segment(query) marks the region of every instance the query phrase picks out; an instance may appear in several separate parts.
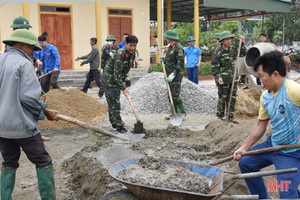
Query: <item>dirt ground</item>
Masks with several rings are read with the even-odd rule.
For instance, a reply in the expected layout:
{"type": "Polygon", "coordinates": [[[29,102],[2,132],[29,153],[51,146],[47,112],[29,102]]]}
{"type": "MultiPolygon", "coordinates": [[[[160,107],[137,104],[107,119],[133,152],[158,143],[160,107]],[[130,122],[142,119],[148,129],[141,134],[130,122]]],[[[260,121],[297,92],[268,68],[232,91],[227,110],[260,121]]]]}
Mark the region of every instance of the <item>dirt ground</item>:
{"type": "MultiPolygon", "coordinates": [[[[110,139],[106,137],[99,138],[95,136],[89,131],[82,128],[69,128],[59,129],[57,124],[50,130],[42,130],[42,134],[50,138],[50,141],[45,142],[47,150],[52,157],[55,171],[55,178],[57,199],[64,200],[99,200],[103,195],[111,190],[124,187],[118,182],[111,178],[107,170],[109,166],[118,161],[131,158],[147,156],[191,162],[208,163],[218,160],[231,155],[242,143],[247,137],[256,120],[252,114],[247,115],[248,111],[240,115],[242,124],[238,125],[219,120],[215,120],[216,116],[209,116],[198,114],[188,115],[180,128],[170,126],[169,121],[164,119],[165,115],[141,115],[140,118],[143,123],[146,130],[145,136],[142,140],[133,142],[125,142],[115,139],[110,139]]],[[[33,163],[32,165],[22,152],[20,163],[20,167],[17,172],[16,184],[13,194],[13,200],[25,200],[40,199],[38,190],[36,174],[33,163]]],[[[110,125],[108,119],[104,116],[106,112],[104,105],[100,105],[100,112],[96,112],[97,125],[107,130],[110,130],[110,125]]],[[[243,180],[240,180],[227,191],[232,194],[248,194],[249,192],[243,180]]],[[[217,166],[226,172],[236,173],[240,173],[237,162],[232,161],[217,166]]],[[[249,96],[237,103],[239,110],[246,106],[252,108],[252,103],[247,101],[251,99],[249,94],[243,94],[249,96]]],[[[133,115],[129,116],[122,116],[127,128],[130,129],[136,121],[133,115]]],[[[78,102],[80,98],[76,95],[61,107],[64,108],[78,102]]],[[[72,112],[76,112],[82,108],[78,105],[72,108],[74,110],[67,109],[65,115],[81,118],[79,116],[72,116],[72,112]]],[[[266,135],[258,142],[262,142],[271,131],[269,126],[266,135]]],[[[224,188],[233,182],[229,180],[225,180],[224,188]]],[[[99,105],[97,101],[91,98],[91,104],[99,105]]],[[[59,98],[51,97],[62,103],[61,93],[59,98]]],[[[84,108],[89,111],[90,108],[97,109],[90,105],[84,108]]],[[[277,193],[272,193],[270,197],[276,197],[277,193]]],[[[266,180],[274,180],[274,177],[270,177],[266,180]]],[[[252,97],[257,99],[257,94],[252,97]]],[[[253,110],[258,109],[256,106],[253,110]]],[[[49,108],[58,109],[54,107],[49,108]]]]}

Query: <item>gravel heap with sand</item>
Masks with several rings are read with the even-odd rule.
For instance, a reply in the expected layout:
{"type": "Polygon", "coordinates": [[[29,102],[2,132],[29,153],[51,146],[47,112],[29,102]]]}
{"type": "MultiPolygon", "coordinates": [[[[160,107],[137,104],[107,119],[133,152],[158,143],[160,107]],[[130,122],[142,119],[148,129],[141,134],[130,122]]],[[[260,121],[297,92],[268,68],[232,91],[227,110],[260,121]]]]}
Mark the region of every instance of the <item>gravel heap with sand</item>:
{"type": "MultiPolygon", "coordinates": [[[[136,83],[129,88],[129,95],[138,114],[169,113],[170,111],[170,104],[168,98],[168,93],[163,73],[157,72],[152,72],[139,79],[136,83]]],[[[197,85],[185,78],[183,78],[181,88],[181,98],[188,114],[194,113],[198,113],[210,115],[216,115],[218,96],[218,91],[216,87],[210,86],[202,86],[201,83],[197,85]]],[[[252,118],[257,117],[259,108],[259,99],[261,94],[256,89],[246,89],[244,90],[238,89],[237,96],[236,111],[235,115],[240,118],[252,118]]],[[[125,115],[132,114],[132,109],[126,97],[121,92],[120,104],[121,102],[121,114],[125,115]]],[[[99,102],[106,103],[105,97],[99,102]]]]}
{"type": "Polygon", "coordinates": [[[235,117],[240,118],[257,118],[259,110],[260,104],[260,99],[261,93],[259,92],[255,89],[243,89],[245,90],[239,89],[237,93],[237,98],[236,96],[237,101],[236,102],[235,117]]]}
{"type": "MultiPolygon", "coordinates": [[[[88,95],[76,89],[65,90],[63,89],[56,89],[52,90],[41,97],[41,101],[47,103],[47,108],[52,109],[58,110],[60,114],[75,118],[82,121],[87,123],[96,122],[103,119],[107,116],[107,105],[104,105],[96,100],[92,98],[88,95]]],[[[57,121],[50,121],[46,119],[43,121],[39,121],[39,129],[43,130],[44,129],[55,129],[72,128],[78,126],[61,120],[57,121]]]]}
{"type": "MultiPolygon", "coordinates": [[[[136,83],[129,88],[129,94],[137,113],[143,114],[164,113],[170,113],[170,104],[168,98],[168,93],[165,81],[164,80],[164,74],[159,72],[152,72],[139,79],[136,83]]],[[[193,83],[185,78],[183,78],[181,88],[181,98],[185,107],[187,113],[199,113],[211,115],[215,115],[218,97],[217,94],[217,89],[214,87],[210,87],[198,85],[193,83]]],[[[132,110],[128,101],[126,97],[121,93],[121,114],[127,115],[128,114],[132,114],[132,110]]],[[[101,102],[106,103],[106,100],[102,99],[101,102]]]]}

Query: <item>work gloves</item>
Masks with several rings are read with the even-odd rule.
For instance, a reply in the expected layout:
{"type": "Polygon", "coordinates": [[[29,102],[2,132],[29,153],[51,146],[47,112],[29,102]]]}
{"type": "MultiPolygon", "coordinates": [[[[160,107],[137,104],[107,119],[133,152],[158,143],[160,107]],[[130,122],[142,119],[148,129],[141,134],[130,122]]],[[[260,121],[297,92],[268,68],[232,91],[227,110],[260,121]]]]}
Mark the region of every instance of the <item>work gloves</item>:
{"type": "Polygon", "coordinates": [[[163,56],[164,57],[160,57],[160,62],[165,62],[165,57],[163,56]]]}
{"type": "Polygon", "coordinates": [[[167,77],[166,81],[169,83],[170,83],[174,80],[175,76],[174,72],[173,72],[167,77]]]}

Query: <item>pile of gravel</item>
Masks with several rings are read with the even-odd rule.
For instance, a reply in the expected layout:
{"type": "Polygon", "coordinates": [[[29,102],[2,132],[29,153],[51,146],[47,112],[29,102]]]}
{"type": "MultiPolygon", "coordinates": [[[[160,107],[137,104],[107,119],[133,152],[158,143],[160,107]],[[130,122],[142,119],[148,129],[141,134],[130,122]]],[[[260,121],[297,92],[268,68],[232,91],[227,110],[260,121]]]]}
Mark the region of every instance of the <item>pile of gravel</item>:
{"type": "MultiPolygon", "coordinates": [[[[164,80],[164,74],[159,72],[152,72],[139,79],[136,83],[129,87],[129,94],[135,108],[138,114],[165,113],[170,113],[170,104],[168,98],[168,93],[165,81],[164,80]]],[[[217,88],[197,85],[188,80],[184,78],[182,82],[181,91],[181,98],[185,107],[187,113],[198,113],[211,115],[215,115],[216,113],[217,102],[218,98],[217,93],[217,88]]],[[[121,93],[121,114],[125,115],[132,114],[132,110],[128,101],[126,97],[121,93]]],[[[106,103],[106,100],[101,100],[102,103],[106,103]]]]}

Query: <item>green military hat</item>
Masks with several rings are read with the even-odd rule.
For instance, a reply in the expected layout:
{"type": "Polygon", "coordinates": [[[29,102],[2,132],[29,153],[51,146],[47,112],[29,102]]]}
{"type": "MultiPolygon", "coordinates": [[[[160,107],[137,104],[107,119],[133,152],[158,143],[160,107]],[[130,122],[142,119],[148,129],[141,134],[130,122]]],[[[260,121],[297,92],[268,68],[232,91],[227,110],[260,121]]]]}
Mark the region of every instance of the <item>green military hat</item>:
{"type": "Polygon", "coordinates": [[[25,18],[21,16],[16,18],[15,18],[12,25],[11,24],[10,28],[20,29],[24,29],[31,28],[33,27],[29,24],[29,21],[25,18]]]}
{"type": "Polygon", "coordinates": [[[220,35],[220,41],[224,40],[222,39],[232,38],[235,36],[233,35],[228,31],[223,31],[220,35]]]}
{"type": "Polygon", "coordinates": [[[179,40],[179,38],[176,31],[174,30],[168,30],[164,35],[164,37],[170,39],[175,40],[179,40]]]}
{"type": "Polygon", "coordinates": [[[24,29],[19,29],[15,31],[10,35],[10,37],[4,40],[3,41],[4,44],[10,45],[15,42],[25,43],[26,44],[34,46],[34,50],[42,50],[42,49],[39,43],[38,44],[38,39],[36,35],[32,32],[28,30],[24,29]]]}
{"type": "Polygon", "coordinates": [[[220,35],[222,34],[218,33],[215,33],[213,36],[213,38],[216,38],[220,40],[220,35]]]}
{"type": "Polygon", "coordinates": [[[194,37],[193,36],[189,36],[187,40],[187,42],[191,42],[196,41],[194,37]]]}
{"type": "Polygon", "coordinates": [[[115,37],[112,35],[108,35],[106,39],[106,41],[116,41],[115,37]]]}

